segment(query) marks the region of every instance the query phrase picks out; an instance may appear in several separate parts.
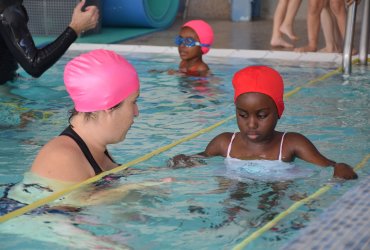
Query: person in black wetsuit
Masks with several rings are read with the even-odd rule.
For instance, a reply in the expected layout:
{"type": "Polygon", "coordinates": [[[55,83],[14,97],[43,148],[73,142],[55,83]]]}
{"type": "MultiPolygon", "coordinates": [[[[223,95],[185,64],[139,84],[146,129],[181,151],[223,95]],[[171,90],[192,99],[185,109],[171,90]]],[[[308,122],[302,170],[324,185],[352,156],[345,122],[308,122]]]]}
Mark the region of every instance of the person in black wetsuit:
{"type": "Polygon", "coordinates": [[[28,18],[27,12],[25,8],[22,4],[24,0],[0,0],[0,84],[4,84],[8,81],[14,80],[17,75],[18,64],[29,74],[35,77],[39,77],[59,59],[76,39],[83,32],[96,27],[99,16],[99,12],[96,6],[87,6],[83,12],[82,10],[86,0],[83,0],[75,6],[70,24],[57,39],[44,47],[40,49],[36,47],[32,37],[27,26],[28,18]]]}
{"type": "Polygon", "coordinates": [[[138,107],[136,103],[139,93],[139,80],[135,68],[121,56],[112,51],[100,49],[79,56],[67,63],[64,73],[64,80],[66,88],[74,103],[74,108],[71,113],[70,124],[59,136],[51,140],[42,148],[32,164],[31,172],[42,177],[67,182],[78,182],[83,181],[104,171],[113,169],[118,166],[107,151],[107,145],[117,143],[123,140],[138,114],[138,107]]]}

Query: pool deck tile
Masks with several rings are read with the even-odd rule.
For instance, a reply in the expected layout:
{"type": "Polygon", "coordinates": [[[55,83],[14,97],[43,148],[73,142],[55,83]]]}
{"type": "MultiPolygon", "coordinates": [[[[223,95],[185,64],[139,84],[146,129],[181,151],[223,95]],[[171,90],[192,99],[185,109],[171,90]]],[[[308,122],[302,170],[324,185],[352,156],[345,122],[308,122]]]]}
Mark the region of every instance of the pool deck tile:
{"type": "Polygon", "coordinates": [[[370,176],[367,176],[357,185],[348,191],[328,208],[318,217],[312,221],[307,227],[300,232],[298,236],[285,246],[280,250],[298,250],[302,249],[307,250],[346,250],[351,249],[362,250],[366,250],[370,249],[370,176]]]}

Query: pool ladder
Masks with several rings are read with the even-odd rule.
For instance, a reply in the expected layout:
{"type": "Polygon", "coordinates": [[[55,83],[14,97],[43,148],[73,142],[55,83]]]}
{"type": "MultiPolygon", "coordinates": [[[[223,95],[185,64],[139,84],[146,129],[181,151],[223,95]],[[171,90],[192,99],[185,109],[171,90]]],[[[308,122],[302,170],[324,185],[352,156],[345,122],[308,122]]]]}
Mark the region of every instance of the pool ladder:
{"type": "MultiPolygon", "coordinates": [[[[344,42],[343,57],[343,71],[345,75],[350,75],[352,71],[352,54],[354,31],[356,19],[356,13],[357,5],[354,1],[349,7],[347,16],[347,20],[345,36],[344,42]]],[[[370,20],[369,16],[370,12],[369,2],[370,0],[362,0],[363,4],[363,17],[361,29],[359,56],[360,64],[367,65],[368,52],[369,36],[369,24],[370,20]]]]}

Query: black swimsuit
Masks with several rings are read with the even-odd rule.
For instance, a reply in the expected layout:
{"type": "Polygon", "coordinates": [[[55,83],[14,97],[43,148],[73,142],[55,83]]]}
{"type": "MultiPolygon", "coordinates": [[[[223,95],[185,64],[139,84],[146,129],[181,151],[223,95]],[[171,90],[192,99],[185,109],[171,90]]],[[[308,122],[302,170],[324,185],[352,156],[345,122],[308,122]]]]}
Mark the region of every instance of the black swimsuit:
{"type": "Polygon", "coordinates": [[[16,76],[16,71],[19,63],[26,72],[34,77],[39,77],[59,59],[77,38],[77,34],[73,29],[69,27],[54,41],[39,50],[35,45],[32,37],[27,26],[28,20],[27,12],[22,4],[24,0],[0,0],[0,84],[3,84],[7,81],[13,80],[16,76]]]}
{"type": "MultiPolygon", "coordinates": [[[[71,126],[69,126],[59,135],[63,135],[68,136],[74,140],[78,145],[85,156],[93,168],[96,175],[101,173],[102,172],[103,172],[102,168],[97,164],[86,144],[78,134],[73,130],[71,126]]],[[[116,162],[112,159],[107,150],[104,152],[110,160],[115,163],[116,162]]]]}

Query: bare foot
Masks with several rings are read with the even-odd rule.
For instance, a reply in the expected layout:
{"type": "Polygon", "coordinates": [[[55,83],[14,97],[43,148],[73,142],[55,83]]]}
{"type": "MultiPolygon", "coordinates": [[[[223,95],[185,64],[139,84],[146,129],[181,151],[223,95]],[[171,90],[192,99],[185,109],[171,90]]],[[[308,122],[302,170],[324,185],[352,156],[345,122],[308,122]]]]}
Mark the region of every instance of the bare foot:
{"type": "Polygon", "coordinates": [[[308,45],[308,46],[301,47],[299,48],[295,48],[294,51],[297,52],[316,52],[317,50],[317,48],[312,47],[308,45]]]}
{"type": "Polygon", "coordinates": [[[329,53],[340,53],[340,50],[338,48],[334,47],[328,47],[328,46],[323,48],[317,51],[320,51],[318,52],[329,53]]]}
{"type": "Polygon", "coordinates": [[[293,31],[289,28],[285,26],[282,25],[280,28],[280,32],[284,34],[289,37],[290,40],[295,41],[299,40],[299,37],[295,35],[293,31]]]}
{"type": "MultiPolygon", "coordinates": [[[[353,56],[358,54],[358,53],[357,49],[353,48],[351,54],[353,56]]],[[[339,53],[342,53],[344,51],[339,51],[339,53]]]]}
{"type": "Polygon", "coordinates": [[[270,42],[271,46],[274,47],[292,48],[293,48],[293,45],[285,41],[283,38],[279,37],[280,38],[272,38],[270,42]]]}

